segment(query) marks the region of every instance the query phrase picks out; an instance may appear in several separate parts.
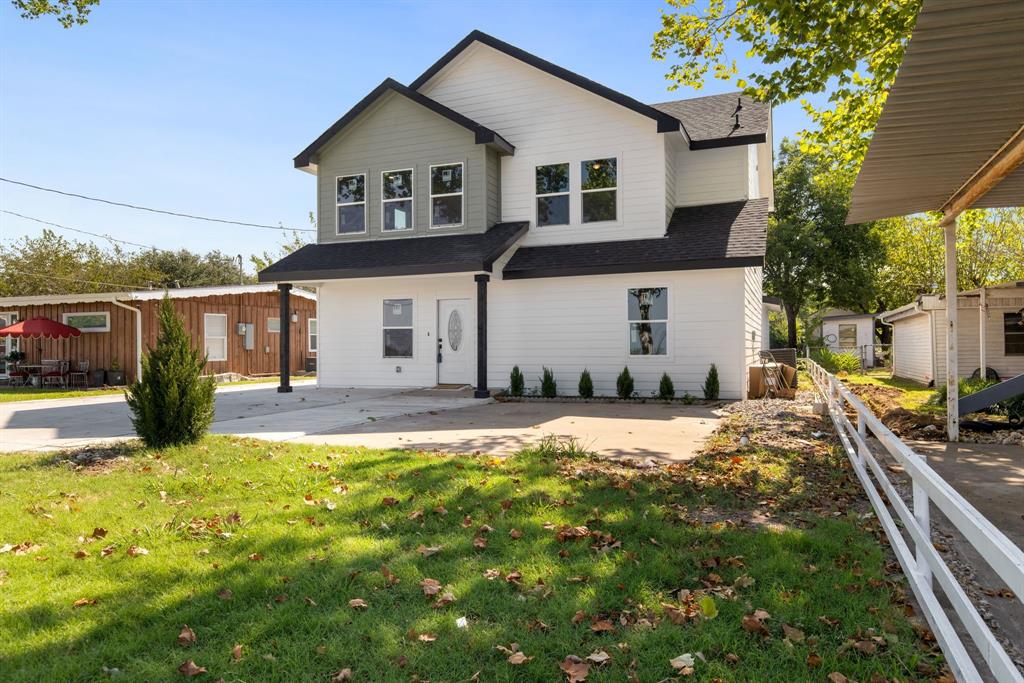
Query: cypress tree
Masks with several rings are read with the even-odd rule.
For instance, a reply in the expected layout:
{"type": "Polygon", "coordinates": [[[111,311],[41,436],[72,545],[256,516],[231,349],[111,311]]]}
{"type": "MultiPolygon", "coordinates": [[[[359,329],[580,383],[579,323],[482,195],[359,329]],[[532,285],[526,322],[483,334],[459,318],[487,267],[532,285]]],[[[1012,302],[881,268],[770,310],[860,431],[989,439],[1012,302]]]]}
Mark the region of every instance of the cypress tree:
{"type": "Polygon", "coordinates": [[[212,378],[202,376],[206,360],[192,345],[182,319],[175,311],[170,298],[166,295],[160,303],[158,311],[159,333],[156,346],[149,348],[142,360],[142,374],[127,390],[126,399],[132,414],[132,422],[136,432],[147,446],[157,448],[194,443],[206,433],[212,422],[214,410],[214,383],[212,378]]]}

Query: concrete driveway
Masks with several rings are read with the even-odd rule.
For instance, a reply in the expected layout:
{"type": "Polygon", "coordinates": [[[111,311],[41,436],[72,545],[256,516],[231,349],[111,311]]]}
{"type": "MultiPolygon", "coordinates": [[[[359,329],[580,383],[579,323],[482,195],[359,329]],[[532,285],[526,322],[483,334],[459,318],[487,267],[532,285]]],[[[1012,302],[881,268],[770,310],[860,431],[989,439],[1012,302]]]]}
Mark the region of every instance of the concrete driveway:
{"type": "MultiPolygon", "coordinates": [[[[474,399],[464,392],[351,389],[317,389],[313,384],[297,385],[292,394],[278,394],[273,384],[222,388],[217,393],[214,433],[256,437],[276,441],[381,448],[411,448],[465,453],[480,452],[506,456],[549,435],[577,439],[582,446],[610,457],[654,458],[660,460],[684,460],[695,455],[720,420],[716,407],[694,405],[573,403],[499,403],[474,399]]],[[[121,395],[0,404],[0,451],[51,450],[134,437],[127,407],[121,395]]]]}

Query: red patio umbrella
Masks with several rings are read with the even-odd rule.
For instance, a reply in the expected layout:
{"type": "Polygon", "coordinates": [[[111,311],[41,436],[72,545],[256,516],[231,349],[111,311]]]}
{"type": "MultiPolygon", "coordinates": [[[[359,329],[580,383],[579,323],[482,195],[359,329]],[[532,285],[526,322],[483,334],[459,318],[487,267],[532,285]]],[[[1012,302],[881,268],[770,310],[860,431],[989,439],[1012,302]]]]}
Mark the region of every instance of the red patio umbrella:
{"type": "Polygon", "coordinates": [[[81,330],[64,324],[45,317],[34,317],[26,320],[20,321],[0,329],[0,336],[8,336],[22,338],[64,338],[77,337],[81,335],[81,330]]]}

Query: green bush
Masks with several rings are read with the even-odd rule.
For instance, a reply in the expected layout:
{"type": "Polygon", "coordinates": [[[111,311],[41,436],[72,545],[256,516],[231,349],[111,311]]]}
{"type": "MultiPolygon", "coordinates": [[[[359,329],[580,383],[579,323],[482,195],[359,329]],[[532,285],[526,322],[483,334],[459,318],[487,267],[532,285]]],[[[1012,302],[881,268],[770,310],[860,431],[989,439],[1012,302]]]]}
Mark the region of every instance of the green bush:
{"type": "Polygon", "coordinates": [[[705,400],[718,400],[720,391],[720,385],[718,373],[716,365],[712,363],[707,374],[705,381],[702,388],[705,400]]]}
{"type": "Polygon", "coordinates": [[[159,331],[156,346],[149,349],[142,359],[142,374],[126,391],[126,401],[132,413],[132,422],[136,432],[148,447],[162,447],[194,443],[206,433],[213,419],[215,386],[212,378],[202,376],[206,360],[191,344],[191,338],[185,329],[183,321],[176,313],[169,297],[165,296],[158,309],[159,331]]]}
{"type": "Polygon", "coordinates": [[[674,385],[671,379],[667,373],[663,373],[659,385],[658,395],[660,399],[666,400],[670,400],[674,397],[675,393],[674,385]]]}
{"type": "Polygon", "coordinates": [[[518,365],[513,367],[510,376],[510,382],[509,395],[518,397],[523,395],[525,383],[525,378],[518,365]]]}
{"type": "Polygon", "coordinates": [[[841,372],[852,373],[859,372],[861,368],[860,358],[857,354],[849,352],[838,353],[826,348],[822,348],[811,353],[811,357],[827,371],[834,374],[841,372]]]}
{"type": "MultiPolygon", "coordinates": [[[[1006,415],[1013,419],[1018,420],[1024,417],[1024,393],[990,406],[984,412],[996,415],[1006,415]]],[[[960,378],[958,382],[959,397],[967,396],[999,383],[995,380],[978,378],[960,378]]],[[[943,383],[931,398],[933,404],[945,407],[947,398],[947,388],[943,383]]]]}
{"type": "Polygon", "coordinates": [[[578,393],[581,398],[592,398],[594,394],[593,382],[589,371],[585,368],[581,373],[578,385],[578,393]]]}
{"type": "Polygon", "coordinates": [[[552,370],[546,367],[542,367],[541,390],[541,395],[546,398],[555,398],[557,395],[557,384],[552,370]]]}
{"type": "Polygon", "coordinates": [[[629,371],[628,366],[627,365],[619,375],[616,381],[616,391],[618,397],[624,399],[629,398],[633,395],[634,389],[634,381],[629,371]]]}

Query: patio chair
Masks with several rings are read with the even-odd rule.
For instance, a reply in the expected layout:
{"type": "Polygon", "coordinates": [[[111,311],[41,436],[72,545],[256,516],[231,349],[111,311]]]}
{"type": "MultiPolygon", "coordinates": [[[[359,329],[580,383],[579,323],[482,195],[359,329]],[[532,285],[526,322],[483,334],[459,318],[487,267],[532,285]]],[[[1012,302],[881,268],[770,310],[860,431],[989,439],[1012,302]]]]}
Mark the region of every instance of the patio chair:
{"type": "Polygon", "coordinates": [[[53,369],[49,370],[44,370],[41,377],[41,386],[59,386],[63,388],[67,388],[67,378],[69,366],[69,361],[58,360],[48,362],[53,363],[53,369]]]}
{"type": "Polygon", "coordinates": [[[80,360],[76,371],[69,372],[67,376],[67,384],[69,387],[80,386],[83,388],[88,388],[88,380],[89,360],[80,360]]]}
{"type": "Polygon", "coordinates": [[[20,369],[15,365],[12,370],[8,374],[8,381],[11,386],[24,386],[28,384],[30,380],[30,376],[28,372],[20,369]]]}

